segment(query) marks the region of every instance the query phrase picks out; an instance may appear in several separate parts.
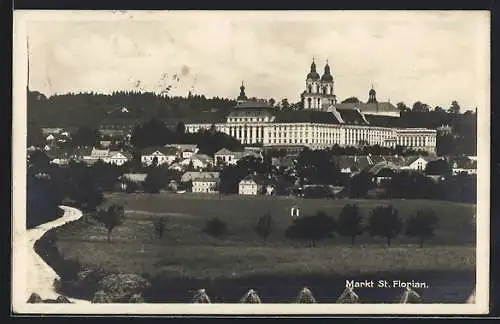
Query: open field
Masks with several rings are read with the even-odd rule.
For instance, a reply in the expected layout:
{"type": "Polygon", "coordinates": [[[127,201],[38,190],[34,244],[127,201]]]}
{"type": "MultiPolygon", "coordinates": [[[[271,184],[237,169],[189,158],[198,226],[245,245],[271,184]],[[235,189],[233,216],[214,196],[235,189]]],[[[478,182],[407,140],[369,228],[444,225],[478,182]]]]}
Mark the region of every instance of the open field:
{"type": "MultiPolygon", "coordinates": [[[[395,240],[390,248],[386,248],[384,239],[370,238],[367,234],[358,238],[354,247],[347,238],[333,237],[319,243],[317,248],[305,248],[303,243],[284,240],[284,230],[291,222],[288,209],[293,205],[299,206],[303,215],[314,213],[318,209],[336,217],[345,203],[357,203],[364,215],[368,215],[369,210],[388,201],[354,200],[325,200],[224,196],[162,194],[114,194],[107,196],[106,204],[120,203],[125,205],[127,219],[123,225],[114,230],[111,243],[106,243],[106,232],[103,226],[90,219],[82,220],[70,225],[59,231],[57,245],[64,258],[76,260],[87,266],[111,271],[143,274],[154,281],[153,300],[179,302],[189,297],[188,289],[196,289],[203,285],[227,299],[233,294],[243,294],[248,287],[268,291],[272,303],[274,290],[295,290],[294,295],[305,285],[314,286],[321,291],[321,280],[340,293],[346,278],[359,278],[423,280],[436,289],[455,285],[465,297],[474,288],[475,258],[475,229],[472,217],[476,206],[436,201],[400,200],[389,201],[400,211],[401,217],[406,218],[423,206],[433,208],[439,217],[440,225],[435,237],[422,248],[418,247],[417,240],[403,236],[395,240]],[[200,231],[206,221],[215,215],[227,222],[230,233],[224,240],[216,240],[200,231]],[[274,230],[265,246],[252,229],[257,217],[268,212],[273,215],[274,230]],[[152,220],[156,217],[167,217],[167,230],[162,239],[154,239],[152,220]],[[230,292],[233,285],[242,286],[235,292],[230,292]]],[[[328,290],[330,300],[334,293],[328,290]]],[[[457,291],[451,293],[456,299],[457,291]]]]}

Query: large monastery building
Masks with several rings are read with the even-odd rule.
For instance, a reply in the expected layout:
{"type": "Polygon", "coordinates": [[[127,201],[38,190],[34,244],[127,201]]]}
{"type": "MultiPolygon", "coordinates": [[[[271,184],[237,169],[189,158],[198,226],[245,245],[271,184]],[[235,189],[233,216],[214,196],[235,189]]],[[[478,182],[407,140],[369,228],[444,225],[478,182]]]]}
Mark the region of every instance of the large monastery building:
{"type": "Polygon", "coordinates": [[[237,103],[233,110],[221,121],[213,124],[205,122],[186,122],[186,131],[195,132],[215,126],[216,130],[227,134],[239,140],[243,144],[261,144],[265,147],[290,147],[295,146],[308,147],[312,149],[321,149],[328,148],[336,144],[340,146],[379,145],[383,147],[393,147],[400,146],[435,153],[436,141],[436,130],[419,128],[402,128],[383,126],[373,122],[371,116],[392,118],[399,117],[399,111],[390,103],[377,101],[375,89],[370,89],[367,103],[349,103],[339,104],[334,93],[334,80],[327,62],[322,77],[316,71],[316,66],[313,60],[310,71],[306,78],[306,89],[301,95],[303,110],[280,111],[271,106],[265,101],[251,101],[247,99],[244,84],[241,85],[237,103]]]}

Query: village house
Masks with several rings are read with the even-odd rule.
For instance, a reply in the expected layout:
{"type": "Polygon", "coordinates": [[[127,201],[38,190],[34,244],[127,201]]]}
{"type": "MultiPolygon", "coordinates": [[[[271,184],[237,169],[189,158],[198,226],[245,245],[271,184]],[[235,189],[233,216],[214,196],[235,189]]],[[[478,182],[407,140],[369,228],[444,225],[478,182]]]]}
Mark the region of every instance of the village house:
{"type": "Polygon", "coordinates": [[[156,158],[157,162],[157,165],[161,165],[165,163],[168,165],[172,164],[178,157],[177,153],[177,149],[172,147],[164,147],[160,146],[158,147],[151,147],[144,149],[141,153],[141,163],[144,165],[151,165],[156,158]]]}
{"type": "Polygon", "coordinates": [[[93,147],[90,153],[90,155],[83,156],[83,161],[88,164],[93,164],[99,160],[105,161],[105,160],[109,155],[109,149],[100,149],[93,147]]]}
{"type": "Polygon", "coordinates": [[[397,166],[391,162],[390,162],[385,161],[374,164],[368,171],[372,176],[375,183],[378,185],[386,181],[390,181],[394,175],[398,172],[398,166],[397,166]]]}
{"type": "Polygon", "coordinates": [[[214,154],[214,161],[215,165],[234,165],[241,159],[248,156],[253,156],[257,158],[262,159],[262,154],[254,150],[239,151],[235,152],[229,150],[225,148],[222,148],[214,154]]]}
{"type": "Polygon", "coordinates": [[[249,175],[240,181],[239,184],[238,193],[241,195],[259,195],[263,193],[264,193],[266,182],[264,178],[260,176],[256,175],[249,175]]]}
{"type": "Polygon", "coordinates": [[[455,175],[463,174],[472,175],[477,174],[477,161],[468,157],[464,156],[465,157],[457,157],[453,159],[452,159],[450,164],[452,168],[452,174],[455,175]]]}
{"type": "Polygon", "coordinates": [[[188,187],[191,186],[191,191],[201,193],[213,193],[217,192],[217,188],[219,181],[219,172],[200,172],[190,171],[183,174],[181,178],[180,182],[188,187]]]}
{"type": "Polygon", "coordinates": [[[403,166],[401,166],[401,169],[406,170],[411,170],[424,171],[426,168],[427,164],[431,159],[427,157],[419,156],[415,156],[417,157],[412,157],[408,159],[405,161],[403,166]]]}
{"type": "Polygon", "coordinates": [[[183,167],[187,167],[191,166],[191,164],[194,169],[204,169],[213,165],[213,160],[208,155],[200,154],[194,154],[189,158],[183,159],[180,163],[183,167]]]}
{"type": "Polygon", "coordinates": [[[183,159],[188,159],[199,152],[199,147],[195,144],[167,144],[166,147],[171,147],[176,149],[180,158],[183,159]]]}
{"type": "Polygon", "coordinates": [[[205,178],[201,177],[203,178],[196,178],[192,180],[192,192],[195,193],[216,193],[218,192],[217,187],[218,183],[218,179],[214,178],[205,178]]]}
{"type": "Polygon", "coordinates": [[[120,187],[121,190],[125,191],[130,183],[134,183],[136,185],[140,188],[144,182],[147,176],[147,174],[143,173],[128,173],[124,174],[118,178],[120,187]]]}
{"type": "Polygon", "coordinates": [[[109,151],[108,156],[102,160],[105,162],[119,166],[120,166],[127,162],[132,160],[133,158],[132,154],[128,152],[122,151],[109,151]]]}

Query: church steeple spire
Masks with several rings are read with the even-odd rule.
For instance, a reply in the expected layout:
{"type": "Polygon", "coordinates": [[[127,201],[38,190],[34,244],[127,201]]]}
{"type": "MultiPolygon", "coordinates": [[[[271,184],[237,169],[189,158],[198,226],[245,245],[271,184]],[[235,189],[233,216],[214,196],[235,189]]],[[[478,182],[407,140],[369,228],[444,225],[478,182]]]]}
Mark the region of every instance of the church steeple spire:
{"type": "Polygon", "coordinates": [[[367,104],[368,103],[375,103],[377,102],[376,95],[376,90],[375,92],[374,88],[372,83],[371,88],[369,92],[369,96],[367,104]]]}
{"type": "Polygon", "coordinates": [[[316,66],[314,57],[313,56],[312,62],[310,67],[310,71],[306,79],[309,80],[316,81],[320,79],[320,75],[318,74],[316,70],[316,66]]]}
{"type": "Polygon", "coordinates": [[[240,87],[240,93],[237,99],[237,100],[241,101],[239,100],[247,100],[247,97],[245,93],[245,88],[243,80],[240,87]]]}

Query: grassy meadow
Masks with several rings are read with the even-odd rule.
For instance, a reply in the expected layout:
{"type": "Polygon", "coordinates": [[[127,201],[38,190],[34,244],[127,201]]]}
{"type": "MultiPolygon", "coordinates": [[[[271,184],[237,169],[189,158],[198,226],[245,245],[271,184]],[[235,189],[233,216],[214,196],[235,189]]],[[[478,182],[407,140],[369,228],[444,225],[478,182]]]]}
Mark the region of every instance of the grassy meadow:
{"type": "MultiPolygon", "coordinates": [[[[250,280],[255,287],[267,281],[266,287],[275,285],[275,289],[262,287],[271,293],[290,285],[283,282],[297,278],[297,292],[304,285],[313,285],[311,278],[322,277],[336,278],[331,287],[341,285],[343,278],[363,278],[381,275],[412,280],[435,280],[435,285],[448,286],[443,283],[455,277],[466,286],[474,285],[475,259],[475,225],[474,220],[475,206],[441,201],[409,200],[342,200],[302,199],[286,197],[249,197],[194,194],[129,194],[115,193],[107,196],[105,206],[115,203],[124,205],[126,213],[125,223],[114,230],[110,244],[106,240],[106,231],[103,226],[88,218],[68,225],[58,231],[57,245],[64,258],[76,260],[87,266],[112,271],[143,274],[151,278],[162,278],[161,287],[170,287],[192,280],[176,294],[169,293],[178,297],[181,290],[194,289],[192,281],[201,280],[203,285],[209,285],[218,280],[229,281],[250,280]],[[369,211],[376,206],[390,203],[398,210],[401,217],[405,219],[414,214],[419,208],[430,207],[436,212],[439,222],[435,237],[426,241],[423,248],[418,248],[418,239],[402,235],[394,240],[389,249],[384,238],[372,238],[365,234],[357,238],[355,245],[351,246],[349,238],[335,236],[319,242],[317,248],[307,248],[303,242],[285,240],[284,231],[291,223],[290,206],[299,206],[302,215],[309,215],[321,210],[336,218],[346,203],[357,203],[365,219],[369,215],[369,211]],[[229,234],[222,240],[214,239],[201,231],[206,221],[216,216],[227,223],[229,234]],[[265,244],[253,230],[257,217],[269,212],[273,218],[273,231],[265,244]],[[166,232],[161,240],[154,237],[153,222],[158,217],[164,217],[166,221],[166,232]]],[[[229,287],[221,295],[232,294],[229,287]]],[[[166,296],[158,298],[165,301],[166,296]]]]}

